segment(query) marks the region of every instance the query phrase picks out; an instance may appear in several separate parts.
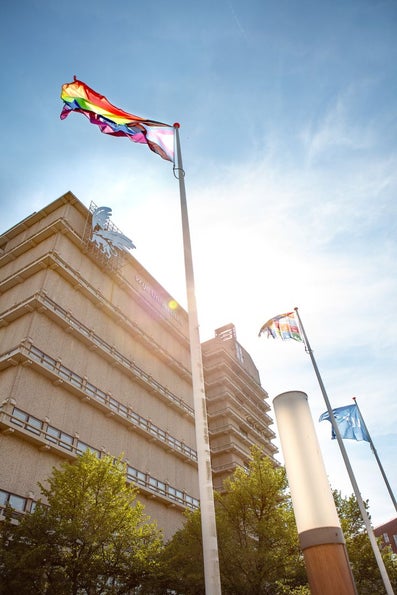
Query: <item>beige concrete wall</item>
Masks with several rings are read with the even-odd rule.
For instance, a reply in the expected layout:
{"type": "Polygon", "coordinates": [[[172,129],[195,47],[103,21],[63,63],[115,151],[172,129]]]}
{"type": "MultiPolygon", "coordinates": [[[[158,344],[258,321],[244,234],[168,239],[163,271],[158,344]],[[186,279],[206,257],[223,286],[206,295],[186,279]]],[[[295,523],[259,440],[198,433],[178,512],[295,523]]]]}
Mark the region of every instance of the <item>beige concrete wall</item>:
{"type": "MultiPolygon", "coordinates": [[[[32,269],[24,275],[14,280],[12,286],[6,288],[6,292],[0,296],[0,312],[2,313],[31,296],[42,288],[46,277],[46,270],[42,269],[36,270],[32,269]]],[[[0,290],[5,291],[4,284],[0,283],[0,290]]]]}
{"type": "MultiPolygon", "coordinates": [[[[3,398],[11,397],[13,401],[6,404],[7,415],[1,418],[3,458],[0,462],[0,488],[25,497],[30,492],[37,492],[36,483],[45,479],[53,466],[72,454],[46,442],[45,428],[48,424],[92,447],[117,456],[123,453],[131,466],[198,499],[197,466],[169,446],[110,411],[110,404],[99,404],[94,395],[88,400],[84,394],[84,382],[88,382],[137,413],[191,448],[195,448],[194,418],[161,393],[136,380],[130,370],[123,367],[110,351],[111,345],[123,357],[133,360],[144,372],[188,406],[192,407],[192,392],[189,374],[190,363],[186,311],[169,308],[171,297],[132,256],[127,255],[118,275],[110,272],[76,236],[75,232],[82,235],[91,215],[79,204],[66,204],[74,197],[68,196],[53,203],[3,236],[0,243],[7,250],[3,258],[2,280],[25,268],[24,275],[5,286],[6,292],[0,296],[0,312],[8,311],[8,326],[0,327],[0,344],[11,347],[30,337],[17,359],[19,365],[0,368],[1,394],[3,398]],[[40,438],[18,427],[10,434],[8,425],[12,427],[11,411],[14,406],[44,422],[40,438]],[[81,379],[73,386],[65,379],[60,383],[59,365],[65,366],[81,379]],[[31,345],[60,362],[49,366],[39,364],[40,357],[31,345]],[[29,298],[34,306],[33,310],[18,308],[19,304],[29,298]],[[35,264],[46,255],[47,268],[41,269],[35,264]],[[45,304],[46,295],[62,308],[57,314],[55,304],[45,304]],[[92,329],[94,335],[88,337],[84,328],[92,329]],[[134,325],[144,334],[133,333],[134,325]],[[66,225],[58,220],[66,217],[66,225]]],[[[140,497],[169,537],[183,522],[182,509],[154,494],[151,499],[143,490],[140,497]]]]}
{"type": "Polygon", "coordinates": [[[0,334],[0,355],[6,352],[10,349],[18,345],[22,340],[28,336],[32,326],[34,317],[34,312],[31,312],[16,319],[10,324],[2,328],[0,334]]]}
{"type": "Polygon", "coordinates": [[[24,497],[28,497],[31,492],[36,498],[40,497],[40,490],[37,484],[38,481],[43,482],[50,474],[53,467],[59,464],[60,460],[55,454],[41,451],[31,443],[20,439],[14,434],[6,434],[2,433],[0,436],[0,448],[2,453],[7,453],[7,459],[1,466],[1,483],[0,488],[24,497]]]}
{"type": "Polygon", "coordinates": [[[16,246],[24,242],[58,219],[66,216],[73,221],[75,226],[78,220],[81,231],[84,219],[79,211],[78,205],[74,206],[68,203],[66,196],[65,199],[61,198],[54,201],[37,213],[33,213],[19,224],[18,224],[3,234],[0,245],[8,251],[10,251],[16,246]]]}

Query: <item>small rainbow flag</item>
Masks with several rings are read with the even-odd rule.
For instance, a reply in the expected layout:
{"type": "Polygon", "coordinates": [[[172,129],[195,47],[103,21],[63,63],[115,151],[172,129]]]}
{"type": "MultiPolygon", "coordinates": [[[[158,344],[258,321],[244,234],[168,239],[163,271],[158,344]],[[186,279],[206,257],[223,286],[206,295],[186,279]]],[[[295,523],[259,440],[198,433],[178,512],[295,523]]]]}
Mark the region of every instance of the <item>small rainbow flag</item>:
{"type": "Polygon", "coordinates": [[[287,339],[293,339],[297,341],[302,341],[302,339],[297,322],[296,323],[294,312],[287,313],[276,316],[267,321],[261,328],[259,332],[259,337],[263,332],[267,331],[267,337],[275,338],[279,337],[284,340],[287,339]]]}
{"type": "Polygon", "coordinates": [[[64,119],[73,111],[85,115],[91,123],[97,125],[103,133],[115,136],[125,136],[134,142],[148,145],[151,150],[160,155],[163,159],[174,162],[174,128],[167,124],[142,118],[124,111],[111,104],[105,96],[99,94],[75,77],[73,82],[62,85],[61,99],[65,102],[59,118],[64,119]]]}

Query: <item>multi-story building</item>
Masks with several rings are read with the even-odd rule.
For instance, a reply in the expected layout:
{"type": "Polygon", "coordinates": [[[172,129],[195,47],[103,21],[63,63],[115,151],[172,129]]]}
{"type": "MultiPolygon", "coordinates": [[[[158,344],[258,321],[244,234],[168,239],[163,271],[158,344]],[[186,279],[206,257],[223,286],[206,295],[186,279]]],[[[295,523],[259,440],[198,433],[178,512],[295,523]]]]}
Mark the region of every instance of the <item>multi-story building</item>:
{"type": "Polygon", "coordinates": [[[203,343],[202,348],[210,441],[214,488],[221,491],[223,487],[223,481],[239,466],[245,466],[249,463],[251,447],[257,446],[268,456],[274,460],[277,449],[271,441],[276,436],[270,427],[272,421],[269,415],[268,395],[261,385],[258,371],[246,350],[238,343],[234,325],[230,324],[215,330],[215,337],[203,343]]]}
{"type": "MultiPolygon", "coordinates": [[[[132,246],[108,218],[110,209],[85,206],[69,191],[40,211],[31,215],[0,236],[0,449],[0,509],[8,502],[19,512],[29,512],[39,495],[38,481],[43,482],[60,461],[74,458],[86,449],[123,457],[127,464],[127,479],[137,484],[147,512],[169,536],[183,523],[183,510],[197,508],[199,501],[187,313],[123,246],[132,246]]],[[[265,392],[260,386],[258,374],[249,356],[236,341],[232,327],[230,338],[219,330],[215,339],[203,344],[215,483],[221,488],[221,480],[239,464],[245,464],[249,456],[249,446],[257,442],[270,457],[275,454],[265,392]]]]}
{"type": "Polygon", "coordinates": [[[397,518],[395,518],[379,526],[374,529],[374,533],[376,537],[381,537],[383,542],[384,546],[390,546],[395,555],[397,552],[397,518]]]}

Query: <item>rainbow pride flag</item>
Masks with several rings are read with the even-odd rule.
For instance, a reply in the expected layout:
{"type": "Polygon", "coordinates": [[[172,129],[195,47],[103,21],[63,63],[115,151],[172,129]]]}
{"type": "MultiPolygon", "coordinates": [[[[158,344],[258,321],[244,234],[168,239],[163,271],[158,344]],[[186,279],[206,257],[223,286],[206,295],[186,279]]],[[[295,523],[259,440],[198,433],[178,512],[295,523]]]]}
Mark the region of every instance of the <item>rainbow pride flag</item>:
{"type": "Polygon", "coordinates": [[[67,83],[62,86],[61,97],[64,103],[60,118],[64,119],[73,111],[85,115],[91,123],[97,125],[102,133],[117,136],[124,136],[135,142],[148,145],[151,150],[159,155],[165,160],[174,161],[174,128],[167,124],[142,118],[124,111],[111,104],[106,97],[97,93],[84,83],[76,79],[71,83],[67,83]]]}
{"type": "Polygon", "coordinates": [[[278,337],[284,340],[289,339],[293,339],[297,341],[302,341],[298,325],[295,319],[294,312],[287,313],[276,316],[267,321],[261,328],[259,332],[259,336],[266,331],[267,333],[267,337],[277,338],[278,337]]]}

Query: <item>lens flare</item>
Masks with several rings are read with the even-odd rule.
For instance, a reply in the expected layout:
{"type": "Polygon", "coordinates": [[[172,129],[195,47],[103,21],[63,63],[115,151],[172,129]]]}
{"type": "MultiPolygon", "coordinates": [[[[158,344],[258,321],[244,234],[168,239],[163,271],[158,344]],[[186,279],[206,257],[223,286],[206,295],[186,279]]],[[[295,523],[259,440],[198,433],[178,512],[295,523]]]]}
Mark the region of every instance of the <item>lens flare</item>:
{"type": "Polygon", "coordinates": [[[168,303],[168,307],[172,310],[176,310],[178,308],[178,304],[175,300],[171,299],[168,303]]]}

